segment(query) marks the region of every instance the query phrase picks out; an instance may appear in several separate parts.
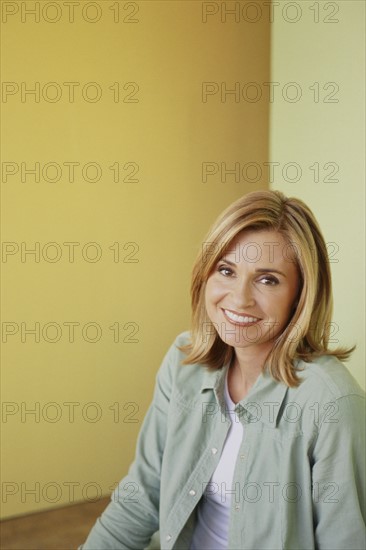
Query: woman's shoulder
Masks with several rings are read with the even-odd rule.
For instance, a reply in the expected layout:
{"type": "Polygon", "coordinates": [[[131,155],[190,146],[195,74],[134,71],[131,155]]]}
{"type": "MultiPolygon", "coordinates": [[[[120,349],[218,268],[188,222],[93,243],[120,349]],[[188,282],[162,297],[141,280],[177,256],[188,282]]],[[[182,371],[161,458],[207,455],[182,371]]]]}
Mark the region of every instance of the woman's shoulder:
{"type": "Polygon", "coordinates": [[[190,333],[189,329],[178,334],[175,339],[174,344],[177,346],[181,346],[188,345],[191,341],[191,331],[190,333]]]}
{"type": "Polygon", "coordinates": [[[309,362],[299,361],[297,366],[299,370],[299,377],[302,383],[296,388],[289,388],[287,399],[291,404],[298,403],[301,410],[302,431],[311,433],[315,429],[318,438],[321,433],[320,445],[324,445],[323,452],[330,456],[335,453],[341,439],[345,446],[345,438],[351,444],[356,441],[361,442],[366,432],[365,427],[365,393],[346,366],[334,356],[328,355],[322,355],[309,362]]]}
{"type": "Polygon", "coordinates": [[[299,360],[296,365],[298,375],[301,381],[301,383],[297,390],[301,392],[310,392],[314,396],[322,396],[330,401],[339,399],[343,397],[356,396],[365,398],[365,393],[346,366],[334,356],[330,355],[322,355],[309,362],[299,360]]]}
{"type": "Polygon", "coordinates": [[[184,331],[177,335],[167,352],[160,369],[158,375],[162,380],[169,381],[172,391],[177,391],[184,394],[191,395],[195,394],[200,391],[202,384],[211,380],[215,380],[219,371],[210,371],[204,364],[196,363],[182,364],[183,361],[187,355],[183,348],[191,342],[191,335],[190,331],[184,331]]]}

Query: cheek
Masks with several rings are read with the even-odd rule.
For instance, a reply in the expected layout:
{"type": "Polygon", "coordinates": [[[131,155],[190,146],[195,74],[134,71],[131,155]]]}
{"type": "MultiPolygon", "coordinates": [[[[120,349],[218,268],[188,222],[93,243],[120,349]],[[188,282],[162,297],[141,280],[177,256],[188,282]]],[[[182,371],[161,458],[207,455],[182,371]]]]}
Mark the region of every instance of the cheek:
{"type": "Polygon", "coordinates": [[[286,322],[291,312],[291,308],[292,302],[290,304],[287,294],[280,294],[264,298],[262,296],[262,301],[259,297],[257,300],[258,305],[271,317],[275,319],[282,324],[286,322]]]}
{"type": "Polygon", "coordinates": [[[221,299],[224,293],[224,289],[222,285],[214,278],[216,277],[213,277],[207,281],[206,289],[205,294],[205,300],[207,305],[214,303],[221,299]]]}
{"type": "Polygon", "coordinates": [[[294,299],[286,295],[281,298],[278,301],[274,312],[276,316],[281,323],[282,324],[286,324],[291,317],[293,312],[293,307],[294,299]]]}
{"type": "Polygon", "coordinates": [[[222,296],[222,292],[220,289],[220,285],[218,285],[216,281],[212,277],[211,281],[210,278],[207,282],[205,293],[205,305],[207,313],[211,315],[215,313],[217,304],[220,300],[222,296]]]}

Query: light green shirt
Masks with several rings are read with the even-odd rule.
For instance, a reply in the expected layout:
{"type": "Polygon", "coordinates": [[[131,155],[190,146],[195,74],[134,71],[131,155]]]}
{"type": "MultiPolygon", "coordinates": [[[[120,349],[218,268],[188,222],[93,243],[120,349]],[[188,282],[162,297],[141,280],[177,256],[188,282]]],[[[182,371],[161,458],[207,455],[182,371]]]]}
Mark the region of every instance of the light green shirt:
{"type": "MultiPolygon", "coordinates": [[[[293,549],[361,550],[365,548],[365,395],[346,368],[336,358],[324,356],[311,363],[296,362],[302,384],[297,388],[291,388],[272,379],[266,371],[260,375],[248,394],[235,408],[245,429],[235,466],[231,495],[228,549],[268,550],[293,549]]],[[[81,550],[134,549],[142,550],[149,544],[153,534],[159,530],[161,550],[189,549],[197,515],[197,505],[218,463],[230,424],[224,401],[224,385],[228,364],[218,371],[210,371],[202,365],[180,365],[184,355],[175,347],[188,342],[189,336],[187,332],[178,336],[166,355],[157,375],[153,401],[146,415],[138,438],[136,456],[127,475],[112,494],[111,502],[96,523],[81,550]]]]}

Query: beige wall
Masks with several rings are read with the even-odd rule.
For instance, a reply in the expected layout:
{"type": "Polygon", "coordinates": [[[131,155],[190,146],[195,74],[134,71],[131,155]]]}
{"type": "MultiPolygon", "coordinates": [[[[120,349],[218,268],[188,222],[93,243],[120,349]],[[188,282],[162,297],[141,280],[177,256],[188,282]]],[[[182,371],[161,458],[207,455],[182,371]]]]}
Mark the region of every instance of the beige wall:
{"type": "Polygon", "coordinates": [[[334,316],[334,339],[345,345],[357,344],[357,349],[348,363],[350,369],[361,385],[365,387],[365,368],[364,337],[365,333],[364,294],[365,271],[364,266],[365,234],[364,214],[365,196],[365,69],[364,41],[365,37],[365,3],[355,0],[339,1],[335,2],[298,2],[298,8],[289,6],[289,2],[281,2],[274,12],[271,49],[271,81],[275,83],[275,94],[271,105],[270,158],[274,174],[270,181],[271,187],[305,200],[317,216],[329,248],[333,278],[335,307],[334,316]]]}
{"type": "Polygon", "coordinates": [[[135,439],[151,397],[156,371],[174,336],[189,326],[189,286],[191,265],[204,234],[216,215],[239,195],[267,185],[264,166],[268,159],[268,102],[263,98],[255,103],[224,91],[233,89],[242,93],[243,83],[269,81],[269,21],[265,17],[254,24],[223,19],[216,9],[206,17],[201,2],[117,2],[106,0],[76,6],[73,18],[63,2],[41,3],[41,14],[29,14],[35,2],[3,2],[3,44],[2,75],[5,83],[2,107],[4,144],[2,152],[3,230],[4,252],[2,262],[4,293],[3,300],[3,431],[2,446],[3,518],[104,495],[126,472],[134,453],[135,439]],[[39,177],[26,171],[39,164],[39,177]],[[241,170],[239,175],[223,173],[233,167],[241,170]]]}
{"type": "Polygon", "coordinates": [[[104,0],[88,8],[75,8],[74,21],[62,2],[58,11],[51,7],[35,15],[26,12],[35,2],[7,2],[2,24],[3,136],[7,138],[2,150],[3,257],[2,365],[3,433],[2,446],[3,518],[103,495],[125,474],[133,456],[136,437],[152,394],[155,375],[165,351],[176,334],[189,326],[189,281],[192,262],[206,229],[223,207],[243,193],[268,186],[268,160],[274,163],[270,186],[306,200],[317,215],[335,261],[332,265],[335,290],[335,336],[344,344],[359,344],[349,366],[364,386],[363,247],[364,163],[363,3],[351,0],[325,3],[285,2],[273,6],[271,26],[267,3],[261,1],[258,21],[253,11],[225,14],[221,3],[147,1],[118,4],[104,0]],[[39,162],[39,181],[26,171],[39,162]],[[269,41],[272,32],[272,75],[269,74],[269,41]],[[39,246],[39,258],[24,251],[39,246]],[[26,329],[39,328],[39,341],[26,329]],[[74,181],[70,174],[72,162],[76,162],[74,181]],[[32,87],[38,92],[40,97],[25,92],[32,87]]]}

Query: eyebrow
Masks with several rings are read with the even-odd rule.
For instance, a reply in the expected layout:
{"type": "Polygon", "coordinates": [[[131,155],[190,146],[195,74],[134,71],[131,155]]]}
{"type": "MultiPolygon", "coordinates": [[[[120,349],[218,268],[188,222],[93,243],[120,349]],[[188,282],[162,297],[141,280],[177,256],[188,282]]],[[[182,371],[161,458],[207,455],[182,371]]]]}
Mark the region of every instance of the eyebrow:
{"type": "MultiPolygon", "coordinates": [[[[281,271],[276,269],[270,268],[256,268],[255,271],[259,273],[267,273],[269,272],[273,273],[277,273],[281,275],[286,278],[286,274],[281,271]]],[[[223,257],[220,261],[224,262],[235,267],[238,265],[223,257]]]]}

